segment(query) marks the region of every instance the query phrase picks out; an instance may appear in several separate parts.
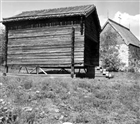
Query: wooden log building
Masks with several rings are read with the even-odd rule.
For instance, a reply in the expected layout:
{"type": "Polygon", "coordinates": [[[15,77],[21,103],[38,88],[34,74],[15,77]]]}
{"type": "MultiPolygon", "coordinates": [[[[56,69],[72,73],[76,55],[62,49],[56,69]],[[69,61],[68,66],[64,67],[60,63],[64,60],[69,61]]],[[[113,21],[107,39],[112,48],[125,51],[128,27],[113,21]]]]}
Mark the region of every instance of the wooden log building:
{"type": "Polygon", "coordinates": [[[8,73],[8,67],[12,66],[17,65],[28,68],[29,66],[33,66],[36,68],[71,68],[71,76],[73,77],[75,68],[82,68],[87,69],[87,73],[94,78],[94,68],[99,65],[99,36],[101,29],[99,20],[96,9],[95,5],[85,5],[83,6],[79,6],[60,8],[42,10],[32,11],[26,11],[19,14],[15,16],[8,18],[4,18],[2,23],[5,25],[5,57],[4,64],[6,73],[8,73]]]}

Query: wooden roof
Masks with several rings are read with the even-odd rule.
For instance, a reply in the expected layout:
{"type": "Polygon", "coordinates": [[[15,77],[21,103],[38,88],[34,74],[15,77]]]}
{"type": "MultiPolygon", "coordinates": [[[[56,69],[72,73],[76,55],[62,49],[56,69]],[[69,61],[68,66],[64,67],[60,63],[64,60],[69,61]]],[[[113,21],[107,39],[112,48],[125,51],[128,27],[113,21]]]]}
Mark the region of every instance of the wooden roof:
{"type": "Polygon", "coordinates": [[[15,16],[8,18],[3,18],[3,22],[9,22],[13,21],[28,20],[37,19],[48,18],[57,17],[55,18],[60,17],[75,16],[77,15],[82,16],[87,16],[96,9],[94,5],[82,5],[84,6],[79,6],[69,7],[61,8],[47,9],[43,10],[29,11],[25,11],[15,16]]]}
{"type": "Polygon", "coordinates": [[[110,19],[108,19],[108,20],[103,27],[102,29],[103,31],[107,24],[110,24],[119,34],[123,39],[126,44],[129,45],[131,44],[136,46],[139,47],[140,47],[140,42],[136,37],[131,31],[129,31],[131,30],[126,27],[110,19]]]}

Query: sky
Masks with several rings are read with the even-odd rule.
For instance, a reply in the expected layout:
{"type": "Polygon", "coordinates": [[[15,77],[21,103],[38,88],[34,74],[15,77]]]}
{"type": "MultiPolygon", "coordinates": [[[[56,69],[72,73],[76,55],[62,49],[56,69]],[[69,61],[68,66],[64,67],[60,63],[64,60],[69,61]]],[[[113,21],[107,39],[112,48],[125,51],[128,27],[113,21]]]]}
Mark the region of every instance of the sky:
{"type": "Polygon", "coordinates": [[[72,6],[86,5],[90,4],[94,4],[96,7],[100,22],[101,26],[103,26],[107,20],[108,17],[113,20],[125,26],[126,27],[130,28],[131,32],[140,40],[140,0],[0,0],[0,20],[1,22],[2,18],[10,17],[20,13],[23,11],[38,10],[45,9],[56,8],[72,6]]]}

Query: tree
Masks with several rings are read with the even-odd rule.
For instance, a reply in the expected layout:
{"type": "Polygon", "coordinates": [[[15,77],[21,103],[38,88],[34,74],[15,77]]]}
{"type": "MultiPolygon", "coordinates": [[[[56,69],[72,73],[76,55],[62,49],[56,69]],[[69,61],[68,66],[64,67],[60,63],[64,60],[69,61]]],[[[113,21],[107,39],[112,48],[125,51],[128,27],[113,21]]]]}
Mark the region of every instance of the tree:
{"type": "Polygon", "coordinates": [[[115,31],[114,33],[111,29],[110,27],[109,30],[108,30],[105,32],[101,33],[100,42],[101,40],[100,45],[100,60],[102,60],[102,65],[100,65],[110,71],[116,71],[120,70],[120,68],[124,65],[121,61],[119,57],[119,45],[117,43],[117,35],[115,31]]]}

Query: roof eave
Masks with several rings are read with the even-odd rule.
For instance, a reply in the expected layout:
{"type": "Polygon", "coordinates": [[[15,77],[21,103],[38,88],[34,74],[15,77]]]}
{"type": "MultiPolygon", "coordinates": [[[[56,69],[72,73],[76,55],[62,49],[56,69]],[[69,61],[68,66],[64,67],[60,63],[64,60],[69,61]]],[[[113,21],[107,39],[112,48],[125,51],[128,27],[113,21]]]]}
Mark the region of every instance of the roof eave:
{"type": "Polygon", "coordinates": [[[6,23],[10,22],[19,21],[32,20],[41,19],[52,18],[56,18],[54,17],[58,18],[65,17],[80,16],[86,16],[85,13],[71,13],[69,14],[61,14],[55,15],[57,14],[51,15],[52,14],[48,15],[44,16],[45,15],[39,16],[31,16],[33,17],[29,16],[24,17],[12,18],[3,18],[3,19],[2,23],[6,23]]]}

